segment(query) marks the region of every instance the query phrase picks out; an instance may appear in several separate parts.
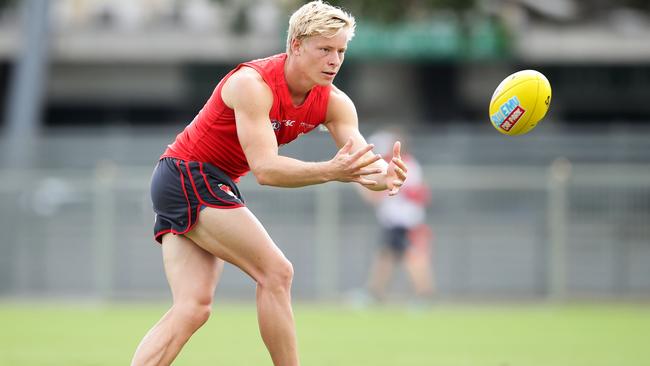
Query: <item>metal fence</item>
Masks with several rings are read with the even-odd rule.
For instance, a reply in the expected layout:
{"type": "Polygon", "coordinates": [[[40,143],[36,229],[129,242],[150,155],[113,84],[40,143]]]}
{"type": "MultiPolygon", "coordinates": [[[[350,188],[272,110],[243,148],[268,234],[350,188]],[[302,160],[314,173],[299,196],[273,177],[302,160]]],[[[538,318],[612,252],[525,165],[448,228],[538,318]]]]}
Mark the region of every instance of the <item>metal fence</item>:
{"type": "MultiPolygon", "coordinates": [[[[563,159],[545,167],[467,165],[425,166],[425,175],[431,185],[433,200],[428,219],[435,232],[434,254],[431,259],[434,266],[438,295],[442,298],[481,298],[650,297],[650,165],[573,164],[563,159]]],[[[93,170],[0,170],[0,232],[0,297],[83,297],[105,299],[168,297],[159,245],[152,240],[152,216],[148,195],[151,168],[120,166],[104,161],[93,170]]],[[[294,296],[305,299],[340,299],[364,285],[370,261],[380,236],[372,210],[365,206],[352,186],[333,183],[299,189],[282,189],[257,186],[252,179],[244,179],[241,187],[250,209],[257,215],[295,267],[294,296]]],[[[253,298],[253,281],[231,266],[227,266],[217,292],[223,298],[253,298]]],[[[392,294],[408,294],[408,285],[402,273],[392,285],[392,294]]]]}

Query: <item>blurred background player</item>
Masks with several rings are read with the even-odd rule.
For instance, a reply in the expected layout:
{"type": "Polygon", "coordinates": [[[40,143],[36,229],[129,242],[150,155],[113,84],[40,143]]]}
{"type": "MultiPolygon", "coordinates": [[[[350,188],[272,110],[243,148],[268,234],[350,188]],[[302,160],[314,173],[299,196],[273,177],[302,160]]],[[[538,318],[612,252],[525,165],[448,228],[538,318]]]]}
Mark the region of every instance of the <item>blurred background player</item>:
{"type": "MultiPolygon", "coordinates": [[[[381,233],[379,247],[374,257],[370,270],[367,287],[374,300],[382,302],[386,300],[388,287],[398,264],[403,264],[416,296],[419,302],[429,300],[434,293],[433,274],[431,263],[433,233],[426,221],[426,208],[430,202],[430,192],[422,176],[422,168],[413,155],[402,149],[402,159],[409,165],[409,179],[402,188],[402,192],[399,196],[391,197],[384,193],[365,190],[359,190],[363,198],[375,208],[376,216],[381,228],[381,233]]],[[[370,136],[368,140],[375,145],[375,151],[387,158],[391,157],[392,140],[404,141],[406,135],[396,129],[391,130],[381,130],[370,136]]]]}

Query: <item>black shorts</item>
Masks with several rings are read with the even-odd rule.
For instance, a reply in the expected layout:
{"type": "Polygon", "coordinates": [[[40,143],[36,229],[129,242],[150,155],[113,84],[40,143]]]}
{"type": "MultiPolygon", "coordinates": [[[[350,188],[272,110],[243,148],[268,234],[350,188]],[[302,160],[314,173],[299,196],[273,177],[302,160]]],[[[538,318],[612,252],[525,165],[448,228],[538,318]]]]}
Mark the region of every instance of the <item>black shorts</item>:
{"type": "Polygon", "coordinates": [[[383,228],[384,241],[384,245],[392,251],[397,257],[401,258],[404,254],[406,250],[410,243],[408,235],[409,229],[405,227],[389,227],[384,229],[383,228]]]}
{"type": "Polygon", "coordinates": [[[238,188],[231,178],[217,167],[207,163],[187,161],[171,158],[164,158],[159,161],[154,170],[151,182],[151,197],[155,214],[154,235],[156,241],[162,244],[162,236],[167,233],[183,234],[189,231],[197,221],[200,210],[206,207],[212,207],[226,209],[244,207],[244,201],[238,188]]]}

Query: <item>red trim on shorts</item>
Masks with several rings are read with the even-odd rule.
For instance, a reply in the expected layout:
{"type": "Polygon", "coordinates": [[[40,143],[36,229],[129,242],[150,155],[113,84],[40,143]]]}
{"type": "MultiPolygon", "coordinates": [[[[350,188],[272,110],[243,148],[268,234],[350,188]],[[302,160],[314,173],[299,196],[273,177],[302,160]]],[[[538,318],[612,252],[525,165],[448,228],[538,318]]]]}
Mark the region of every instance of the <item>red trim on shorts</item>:
{"type": "Polygon", "coordinates": [[[242,207],[245,205],[226,201],[217,196],[211,188],[211,187],[203,170],[203,163],[199,162],[199,170],[203,178],[205,184],[210,194],[216,199],[220,201],[228,204],[229,206],[226,207],[222,206],[217,206],[215,205],[211,206],[204,202],[201,202],[207,205],[205,206],[220,208],[229,208],[242,207]]]}
{"type": "Polygon", "coordinates": [[[163,230],[157,233],[155,233],[154,237],[156,242],[160,244],[161,244],[162,240],[162,238],[160,241],[157,239],[168,233],[173,233],[173,229],[165,229],[167,230],[163,230]]]}
{"type": "Polygon", "coordinates": [[[245,207],[245,205],[243,204],[234,204],[230,206],[222,206],[211,204],[206,202],[204,205],[207,207],[219,209],[232,209],[236,208],[245,207]]]}
{"type": "Polygon", "coordinates": [[[188,177],[190,181],[192,187],[196,196],[199,201],[200,204],[203,204],[204,202],[199,193],[195,185],[193,177],[189,167],[189,163],[188,161],[184,161],[186,170],[188,174],[188,177]]]}
{"type": "Polygon", "coordinates": [[[203,170],[203,163],[201,162],[199,162],[199,170],[202,176],[208,190],[213,197],[218,198],[211,188],[210,184],[209,184],[206,176],[203,170]]]}
{"type": "MultiPolygon", "coordinates": [[[[214,208],[226,208],[224,209],[242,207],[243,205],[230,202],[222,199],[213,194],[216,199],[229,205],[227,206],[221,206],[208,203],[203,200],[198,191],[195,185],[193,177],[192,177],[188,162],[186,162],[186,169],[188,173],[190,180],[195,193],[201,205],[203,205],[214,208]]],[[[200,210],[200,204],[197,213],[197,221],[200,210]]],[[[209,187],[207,180],[205,182],[209,189],[210,185],[209,187]]],[[[201,170],[201,164],[200,167],[200,172],[201,170]]],[[[210,190],[211,193],[213,192],[210,190]]]]}
{"type": "MultiPolygon", "coordinates": [[[[188,225],[186,229],[181,234],[189,231],[191,227],[192,223],[191,216],[191,205],[189,201],[189,197],[187,193],[187,191],[184,184],[184,179],[181,168],[180,167],[180,161],[177,161],[177,167],[179,170],[181,185],[186,199],[188,210],[188,225]]],[[[172,228],[172,232],[175,231],[172,228]]]]}
{"type": "Polygon", "coordinates": [[[176,165],[179,171],[181,184],[188,208],[188,224],[185,230],[179,231],[172,228],[170,229],[166,229],[154,234],[154,237],[156,241],[164,235],[168,233],[171,233],[175,235],[181,235],[187,233],[196,225],[202,206],[204,206],[219,209],[229,209],[245,207],[245,204],[239,204],[226,201],[218,197],[212,190],[203,171],[202,165],[199,161],[200,172],[210,193],[216,199],[229,205],[227,206],[221,206],[205,202],[201,197],[195,184],[189,165],[188,161],[183,160],[192,187],[199,202],[196,213],[196,220],[192,223],[191,214],[191,206],[186,188],[182,169],[180,166],[181,160],[177,160],[176,165]]]}

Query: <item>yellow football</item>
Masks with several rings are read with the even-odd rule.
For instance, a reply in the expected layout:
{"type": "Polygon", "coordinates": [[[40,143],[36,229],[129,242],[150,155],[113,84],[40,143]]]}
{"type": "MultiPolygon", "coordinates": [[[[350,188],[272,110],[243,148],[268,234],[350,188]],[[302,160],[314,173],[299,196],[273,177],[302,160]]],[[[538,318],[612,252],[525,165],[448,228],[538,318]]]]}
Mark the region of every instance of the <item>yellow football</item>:
{"type": "Polygon", "coordinates": [[[547,113],[551,100],[551,87],[547,78],[540,72],[533,70],[523,70],[508,76],[498,85],[491,98],[489,109],[490,120],[495,128],[500,132],[507,135],[521,135],[531,131],[547,113]]]}

